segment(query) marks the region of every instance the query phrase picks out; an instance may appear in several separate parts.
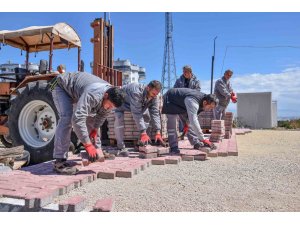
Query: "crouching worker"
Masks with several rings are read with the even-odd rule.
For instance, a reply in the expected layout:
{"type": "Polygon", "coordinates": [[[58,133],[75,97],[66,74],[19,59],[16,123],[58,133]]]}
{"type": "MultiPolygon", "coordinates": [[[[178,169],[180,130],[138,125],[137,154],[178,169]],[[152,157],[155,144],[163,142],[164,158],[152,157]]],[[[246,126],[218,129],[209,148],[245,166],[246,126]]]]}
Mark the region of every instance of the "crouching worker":
{"type": "Polygon", "coordinates": [[[205,139],[198,119],[198,115],[201,111],[206,110],[212,110],[216,106],[217,102],[215,95],[207,95],[196,90],[185,88],[174,88],[169,90],[164,94],[163,99],[163,104],[162,113],[167,115],[167,125],[168,137],[170,148],[170,153],[175,154],[179,154],[180,152],[178,146],[178,138],[176,130],[176,119],[178,115],[185,124],[189,124],[188,134],[189,141],[194,147],[194,149],[201,149],[203,146],[212,148],[213,150],[214,146],[208,139],[205,139]]]}
{"type": "Polygon", "coordinates": [[[115,121],[114,126],[117,143],[117,146],[120,151],[119,155],[125,157],[129,155],[129,152],[125,149],[124,138],[124,111],[128,111],[132,113],[133,118],[140,134],[140,141],[144,144],[151,142],[150,137],[147,135],[146,130],[148,127],[151,118],[154,122],[154,128],[156,131],[155,141],[163,142],[160,131],[161,129],[161,124],[159,110],[158,98],[157,96],[161,90],[162,87],[160,81],[152,80],[147,86],[143,84],[133,83],[123,86],[122,89],[125,93],[125,101],[122,106],[115,110],[115,121]]]}
{"type": "Polygon", "coordinates": [[[103,158],[104,156],[101,147],[100,133],[99,129],[112,109],[121,106],[124,100],[123,92],[118,88],[111,85],[105,81],[91,74],[83,72],[77,72],[73,73],[63,73],[57,76],[55,86],[51,85],[53,99],[59,115],[58,123],[55,135],[53,156],[55,160],[54,165],[54,170],[59,173],[70,175],[75,174],[78,172],[76,168],[71,166],[66,160],[70,143],[72,127],[73,126],[74,131],[88,153],[90,161],[94,161],[98,158],[103,158]]]}

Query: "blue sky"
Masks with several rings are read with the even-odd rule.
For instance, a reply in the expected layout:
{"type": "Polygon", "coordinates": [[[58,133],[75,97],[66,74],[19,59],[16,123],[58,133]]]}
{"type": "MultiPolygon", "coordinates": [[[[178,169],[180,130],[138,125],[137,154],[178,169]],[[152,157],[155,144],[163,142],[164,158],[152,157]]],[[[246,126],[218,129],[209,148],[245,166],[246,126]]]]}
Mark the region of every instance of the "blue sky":
{"type": "MultiPolygon", "coordinates": [[[[213,51],[213,39],[217,35],[216,43],[215,78],[220,78],[226,47],[228,47],[223,70],[230,68],[235,72],[232,80],[233,88],[238,92],[272,91],[274,100],[278,100],[278,116],[300,116],[300,101],[298,100],[300,92],[300,13],[172,13],[174,30],[173,35],[177,75],[180,76],[182,66],[188,64],[192,66],[194,72],[202,84],[202,90],[207,93],[210,89],[211,58],[213,51]],[[227,46],[296,46],[297,48],[241,48],[227,46]]],[[[165,28],[164,13],[116,13],[110,14],[115,31],[115,47],[114,58],[128,59],[132,62],[146,68],[147,81],[154,79],[161,79],[164,46],[165,28]]],[[[71,25],[78,33],[82,41],[82,57],[85,62],[85,70],[90,72],[89,64],[93,58],[93,47],[90,39],[93,35],[93,31],[89,24],[96,18],[103,17],[103,13],[0,13],[0,30],[12,30],[34,25],[50,25],[59,22],[65,22],[71,25]]],[[[76,69],[77,51],[73,49],[68,52],[64,49],[54,52],[54,68],[61,63],[66,64],[68,70],[72,71],[76,69]]],[[[24,62],[24,55],[20,57],[20,51],[7,47],[2,47],[0,54],[0,63],[4,63],[8,60],[19,62],[24,62]]],[[[31,53],[31,62],[37,62],[42,58],[48,59],[48,53],[38,53],[36,58],[31,53]]],[[[235,110],[234,105],[230,105],[231,109],[235,110]]]]}

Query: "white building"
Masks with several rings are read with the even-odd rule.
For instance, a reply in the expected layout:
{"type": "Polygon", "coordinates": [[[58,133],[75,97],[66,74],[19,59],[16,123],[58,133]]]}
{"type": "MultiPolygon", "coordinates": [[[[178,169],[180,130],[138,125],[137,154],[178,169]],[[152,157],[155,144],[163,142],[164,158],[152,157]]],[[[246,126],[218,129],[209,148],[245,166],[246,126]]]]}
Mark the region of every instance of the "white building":
{"type": "Polygon", "coordinates": [[[133,64],[128,60],[123,60],[117,59],[119,60],[114,61],[114,69],[121,71],[123,75],[122,79],[122,83],[123,85],[136,82],[136,83],[140,82],[145,79],[145,73],[146,71],[144,67],[141,67],[137,65],[133,64]]]}
{"type": "MultiPolygon", "coordinates": [[[[26,68],[26,65],[25,64],[21,64],[13,63],[9,61],[7,63],[1,64],[0,65],[0,76],[2,73],[3,77],[0,79],[1,82],[11,82],[15,80],[16,78],[16,76],[14,75],[8,75],[10,74],[14,74],[16,73],[15,68],[19,68],[24,69],[26,68]],[[8,78],[8,79],[5,79],[4,76],[8,78]],[[12,79],[9,79],[10,77],[12,79]]],[[[29,63],[28,68],[28,72],[33,73],[39,71],[39,65],[34,63],[29,63]]]]}
{"type": "Polygon", "coordinates": [[[268,128],[277,127],[277,101],[272,101],[272,92],[259,92],[257,93],[237,93],[238,100],[237,105],[237,118],[241,125],[249,127],[253,129],[268,128]]]}

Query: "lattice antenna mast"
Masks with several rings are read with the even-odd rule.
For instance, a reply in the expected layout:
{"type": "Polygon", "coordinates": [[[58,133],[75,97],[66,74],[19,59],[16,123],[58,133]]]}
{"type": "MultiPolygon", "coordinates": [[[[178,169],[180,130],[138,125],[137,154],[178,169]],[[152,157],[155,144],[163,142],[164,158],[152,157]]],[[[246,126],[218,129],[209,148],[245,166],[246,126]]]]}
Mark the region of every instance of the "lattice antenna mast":
{"type": "Polygon", "coordinates": [[[162,76],[161,80],[163,88],[162,89],[162,93],[165,93],[168,89],[172,88],[174,83],[177,78],[176,73],[176,69],[174,53],[173,41],[172,37],[173,33],[173,29],[172,14],[168,12],[166,13],[165,14],[165,37],[164,56],[163,61],[162,76]]]}

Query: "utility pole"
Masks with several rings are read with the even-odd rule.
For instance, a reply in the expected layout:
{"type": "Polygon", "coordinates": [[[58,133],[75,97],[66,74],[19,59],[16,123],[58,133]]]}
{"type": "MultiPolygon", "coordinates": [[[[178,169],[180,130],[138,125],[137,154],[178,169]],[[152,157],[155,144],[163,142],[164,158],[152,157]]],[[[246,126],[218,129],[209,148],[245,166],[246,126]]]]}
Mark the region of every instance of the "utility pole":
{"type": "Polygon", "coordinates": [[[163,93],[169,89],[172,88],[174,81],[177,78],[176,73],[176,69],[174,53],[173,42],[172,37],[173,29],[172,14],[168,12],[166,13],[165,14],[165,37],[164,56],[163,61],[162,76],[161,80],[162,86],[162,90],[161,92],[163,93]]]}
{"type": "Polygon", "coordinates": [[[217,38],[217,35],[214,39],[214,43],[213,54],[212,59],[211,74],[211,87],[210,94],[212,94],[213,84],[214,70],[214,66],[215,52],[215,42],[217,38]]]}

